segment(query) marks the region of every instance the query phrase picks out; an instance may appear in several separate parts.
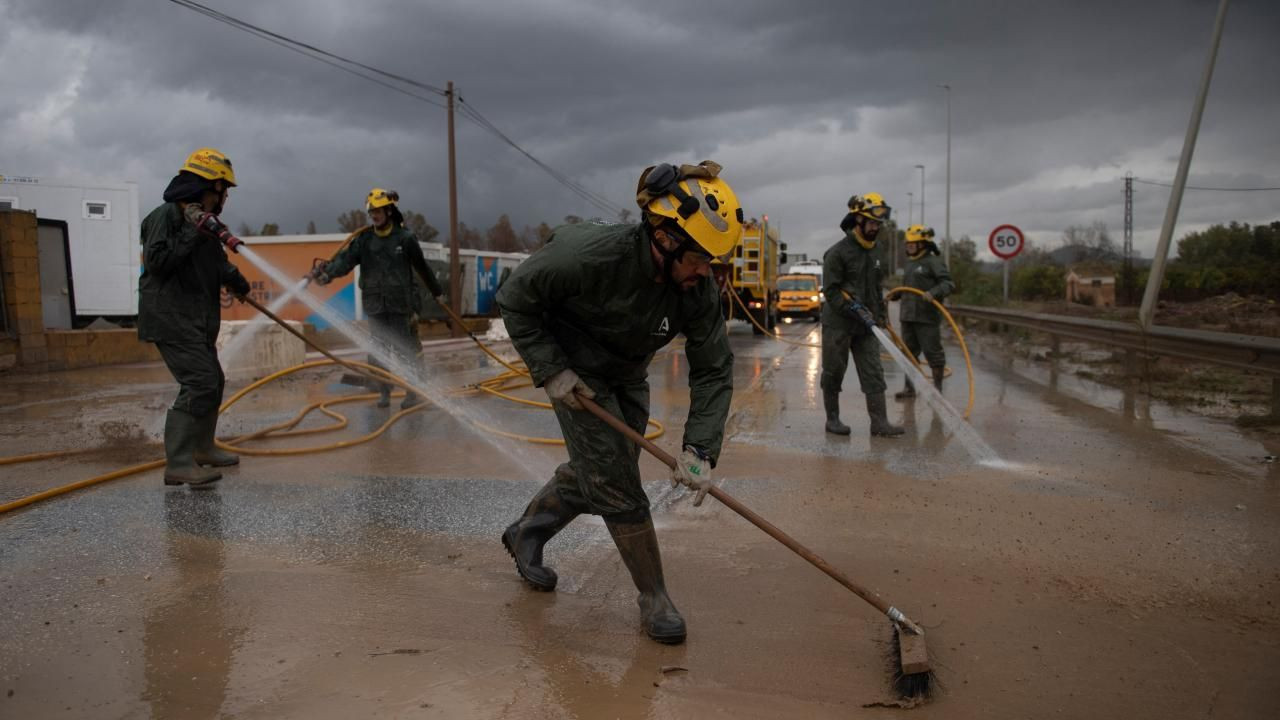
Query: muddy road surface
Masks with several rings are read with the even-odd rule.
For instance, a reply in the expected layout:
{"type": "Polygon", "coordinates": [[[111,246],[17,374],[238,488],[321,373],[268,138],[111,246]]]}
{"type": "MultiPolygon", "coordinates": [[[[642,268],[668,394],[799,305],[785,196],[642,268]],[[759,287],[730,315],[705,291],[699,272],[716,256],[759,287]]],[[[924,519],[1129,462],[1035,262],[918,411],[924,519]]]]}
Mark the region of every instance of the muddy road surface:
{"type": "MultiPolygon", "coordinates": [[[[720,486],[926,626],[939,687],[929,703],[904,711],[888,688],[889,623],[869,606],[715,501],[696,509],[654,460],[643,460],[670,591],[689,624],[687,644],[662,647],[641,635],[634,588],[601,521],[582,516],[546,547],[561,580],[553,594],[524,587],[498,538],[561,459],[563,449],[508,439],[498,433],[556,436],[551,413],[457,390],[502,370],[471,347],[448,343],[430,348],[434,401],[363,445],[312,454],[247,456],[209,491],[164,487],[157,469],[0,514],[0,718],[1048,718],[1280,718],[1280,437],[1186,414],[1001,356],[975,356],[977,394],[972,425],[1001,457],[994,466],[982,466],[924,403],[890,403],[890,417],[908,427],[900,439],[871,438],[852,368],[841,400],[850,438],[824,434],[817,349],[759,339],[735,323],[735,401],[722,460],[714,472],[720,486]]],[[[0,503],[162,456],[157,440],[175,388],[162,366],[0,376],[0,457],[72,448],[86,453],[0,468],[0,503]]],[[[286,421],[308,402],[354,392],[333,368],[306,371],[252,394],[223,417],[223,436],[286,421]]],[[[666,426],[658,444],[676,450],[687,406],[687,365],[677,347],[652,364],[653,416],[666,426]]],[[[337,407],[349,424],[334,432],[250,444],[258,450],[321,445],[375,431],[390,415],[367,400],[337,407]]],[[[967,395],[960,353],[952,346],[946,397],[962,408],[967,395]]],[[[812,325],[784,326],[793,340],[818,340],[812,325]]],[[[890,393],[900,387],[901,372],[889,368],[890,393]]],[[[304,428],[337,422],[316,416],[304,428]]]]}

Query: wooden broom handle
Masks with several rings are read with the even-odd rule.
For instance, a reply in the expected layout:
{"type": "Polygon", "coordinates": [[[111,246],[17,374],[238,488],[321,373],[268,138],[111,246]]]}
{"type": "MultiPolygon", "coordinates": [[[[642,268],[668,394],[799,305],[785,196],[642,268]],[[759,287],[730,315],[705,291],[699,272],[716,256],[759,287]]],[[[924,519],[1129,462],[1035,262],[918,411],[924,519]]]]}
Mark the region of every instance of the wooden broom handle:
{"type": "MultiPolygon", "coordinates": [[[[708,493],[723,504],[787,547],[839,583],[885,614],[889,615],[890,607],[882,598],[857,584],[806,547],[718,487],[712,486],[708,493]]],[[[675,469],[676,459],[592,400],[578,394],[577,399],[585,409],[632,441],[638,444],[668,467],[675,469]]]]}

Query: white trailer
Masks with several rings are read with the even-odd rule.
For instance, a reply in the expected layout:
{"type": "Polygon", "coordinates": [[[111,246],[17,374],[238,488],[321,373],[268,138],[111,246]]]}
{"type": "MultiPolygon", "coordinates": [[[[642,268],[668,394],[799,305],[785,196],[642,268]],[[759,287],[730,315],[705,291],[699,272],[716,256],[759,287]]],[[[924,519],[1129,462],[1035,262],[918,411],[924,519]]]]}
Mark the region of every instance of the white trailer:
{"type": "MultiPolygon", "coordinates": [[[[81,324],[97,317],[131,318],[137,315],[137,293],[141,253],[139,227],[138,185],[133,182],[107,183],[98,182],[76,183],[29,176],[0,175],[0,208],[34,211],[38,218],[66,222],[70,278],[45,277],[44,267],[57,268],[56,258],[42,257],[42,293],[65,294],[71,301],[72,311],[81,324]]],[[[56,251],[56,246],[41,242],[41,254],[56,251]]]]}

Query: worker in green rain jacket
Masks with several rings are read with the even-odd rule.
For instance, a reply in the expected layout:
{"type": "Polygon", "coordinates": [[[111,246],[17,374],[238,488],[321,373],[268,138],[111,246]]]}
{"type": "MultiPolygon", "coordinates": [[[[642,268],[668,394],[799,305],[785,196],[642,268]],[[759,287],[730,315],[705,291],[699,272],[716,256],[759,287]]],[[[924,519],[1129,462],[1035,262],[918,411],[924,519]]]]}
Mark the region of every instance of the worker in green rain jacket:
{"type": "Polygon", "coordinates": [[[223,285],[239,296],[249,293],[250,284],[228,258],[223,245],[234,250],[240,241],[230,234],[218,218],[236,179],[229,159],[215,148],[202,148],[192,153],[163,193],[164,203],[150,212],[140,225],[143,248],[142,274],[139,279],[138,339],[153,342],[180,388],[173,406],[167,411],[164,432],[165,461],[164,484],[200,486],[221,479],[221,472],[201,466],[222,467],[238,464],[239,458],[216,447],[215,439],[217,419],[226,381],[215,348],[221,320],[220,292],[223,285]]]}
{"type": "MultiPolygon", "coordinates": [[[[421,346],[418,331],[419,294],[413,276],[415,271],[438,302],[444,290],[426,262],[417,238],[404,225],[404,219],[396,204],[400,198],[396,192],[374,187],[367,196],[366,207],[372,226],[356,236],[329,261],[313,269],[310,276],[320,285],[326,285],[334,278],[346,275],[357,265],[361,266],[360,284],[363,308],[374,338],[383,343],[410,369],[418,369],[421,346]]],[[[391,385],[381,382],[378,408],[389,407],[391,385]]],[[[402,409],[410,408],[422,402],[419,393],[409,390],[401,404],[402,409]]],[[[390,370],[375,356],[369,355],[369,364],[390,370]]],[[[412,383],[416,378],[404,378],[412,383]]]]}
{"type": "MultiPolygon", "coordinates": [[[[931,369],[934,386],[941,392],[946,365],[946,359],[940,332],[941,314],[931,301],[942,300],[954,290],[954,282],[934,240],[934,230],[920,225],[912,225],[905,233],[908,262],[904,270],[904,285],[924,292],[923,296],[907,292],[892,293],[889,298],[892,302],[901,299],[899,318],[902,330],[902,339],[914,359],[923,353],[931,369]]],[[[901,400],[916,397],[915,389],[910,380],[906,378],[903,390],[895,394],[895,398],[901,400]]]]}
{"type": "Polygon", "coordinates": [[[882,226],[890,217],[891,209],[877,192],[850,198],[847,214],[840,224],[845,235],[824,254],[823,279],[825,303],[822,312],[822,370],[821,377],[827,432],[840,435],[849,435],[852,430],[839,419],[839,396],[850,355],[852,355],[861,390],[865,395],[871,435],[893,437],[904,434],[903,428],[889,423],[884,394],[887,387],[880,358],[880,346],[872,331],[877,326],[884,327],[887,323],[887,312],[881,286],[881,271],[875,251],[876,238],[882,226]]]}
{"type": "Polygon", "coordinates": [[[639,592],[638,598],[644,631],[657,642],[680,643],[686,638],[686,624],[666,591],[659,547],[639,469],[639,447],[581,407],[579,396],[590,398],[638,432],[644,432],[649,414],[648,366],[655,353],[683,333],[689,368],[690,406],[678,462],[671,480],[698,490],[694,505],[701,504],[719,455],[732,394],[732,356],[720,309],[718,289],[711,275],[711,261],[730,252],[741,234],[742,212],[732,188],[718,176],[721,166],[707,160],[697,165],[659,165],[643,171],[636,196],[643,220],[637,225],[574,224],[557,228],[541,250],[519,265],[498,292],[497,301],[508,332],[536,384],[550,396],[569,456],[501,537],[520,574],[534,589],[553,590],[558,578],[553,569],[543,564],[543,545],[581,513],[601,515],[639,592]]]}

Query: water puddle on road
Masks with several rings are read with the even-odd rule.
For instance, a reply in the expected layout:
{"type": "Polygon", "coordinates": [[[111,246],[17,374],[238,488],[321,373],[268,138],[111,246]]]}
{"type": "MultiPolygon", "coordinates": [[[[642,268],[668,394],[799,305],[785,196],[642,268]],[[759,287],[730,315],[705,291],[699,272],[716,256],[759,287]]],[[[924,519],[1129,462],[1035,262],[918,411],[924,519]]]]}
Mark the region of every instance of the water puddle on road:
{"type": "Polygon", "coordinates": [[[972,457],[979,465],[1002,469],[1010,469],[1014,466],[1000,458],[998,454],[942,395],[933,385],[931,379],[925,377],[918,367],[906,357],[880,328],[872,327],[873,334],[882,346],[907,375],[915,387],[918,394],[937,414],[947,431],[959,440],[972,457]]]}

